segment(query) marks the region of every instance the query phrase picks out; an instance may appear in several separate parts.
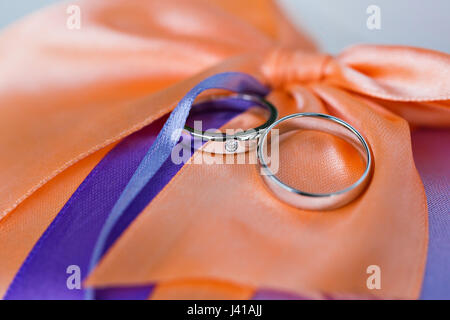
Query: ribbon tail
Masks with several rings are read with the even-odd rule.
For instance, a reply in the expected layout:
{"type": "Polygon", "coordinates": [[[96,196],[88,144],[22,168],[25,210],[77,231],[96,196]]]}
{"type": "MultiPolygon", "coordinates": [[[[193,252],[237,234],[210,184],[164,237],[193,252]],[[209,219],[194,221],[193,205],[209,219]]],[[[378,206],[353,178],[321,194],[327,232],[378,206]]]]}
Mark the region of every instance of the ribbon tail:
{"type": "Polygon", "coordinates": [[[443,53],[426,49],[401,46],[361,45],[352,47],[345,51],[327,65],[325,73],[326,82],[358,93],[385,100],[410,102],[443,101],[450,99],[450,55],[443,53]]]}

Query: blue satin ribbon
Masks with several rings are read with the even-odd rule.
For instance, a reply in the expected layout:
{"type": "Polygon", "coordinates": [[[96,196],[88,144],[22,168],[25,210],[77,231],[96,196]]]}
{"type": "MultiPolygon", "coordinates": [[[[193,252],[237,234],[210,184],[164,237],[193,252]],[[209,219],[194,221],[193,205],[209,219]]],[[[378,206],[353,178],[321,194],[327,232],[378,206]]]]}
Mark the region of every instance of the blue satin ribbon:
{"type": "MultiPolygon", "coordinates": [[[[157,137],[168,117],[168,114],[124,139],[105,156],[80,185],[37,242],[22,265],[9,287],[4,299],[47,299],[78,300],[84,298],[85,290],[69,290],[66,284],[69,275],[65,272],[69,265],[79,266],[81,280],[87,276],[91,255],[101,229],[115,203],[142,160],[157,137]]],[[[108,237],[105,248],[106,252],[128,226],[171,180],[184,165],[184,163],[173,163],[169,157],[123,214],[108,237]]],[[[194,121],[202,121],[203,130],[219,128],[252,106],[254,104],[246,100],[220,99],[193,105],[186,123],[192,127],[194,121]]],[[[110,287],[96,290],[95,295],[96,299],[148,299],[153,286],[148,283],[142,286],[120,287],[110,287]]],[[[194,144],[190,156],[200,144],[194,144]]],[[[183,156],[188,150],[183,148],[183,156]]]]}
{"type": "MultiPolygon", "coordinates": [[[[181,131],[185,124],[190,110],[197,96],[204,91],[211,89],[223,89],[238,93],[244,93],[264,96],[269,92],[268,88],[264,86],[254,78],[246,74],[235,72],[228,72],[214,75],[202,81],[188,92],[180,101],[169,117],[156,139],[142,160],[113,207],[102,228],[94,248],[88,269],[90,273],[94,268],[103,254],[108,237],[116,224],[127,208],[169,157],[173,149],[178,142],[181,136],[181,131]]],[[[92,288],[86,291],[85,298],[90,300],[95,298],[95,292],[92,288]]]]}

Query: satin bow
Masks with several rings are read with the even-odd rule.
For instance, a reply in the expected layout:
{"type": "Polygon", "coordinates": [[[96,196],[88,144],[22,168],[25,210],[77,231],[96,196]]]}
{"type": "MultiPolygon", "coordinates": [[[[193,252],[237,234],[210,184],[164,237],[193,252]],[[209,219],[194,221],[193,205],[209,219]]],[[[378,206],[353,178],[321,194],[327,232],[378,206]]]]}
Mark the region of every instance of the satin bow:
{"type": "MultiPolygon", "coordinates": [[[[74,32],[63,27],[66,16],[64,4],[59,4],[26,19],[3,32],[0,43],[0,102],[0,180],[4,183],[0,189],[0,253],[2,284],[5,288],[39,237],[108,146],[168,113],[187,91],[207,76],[226,71],[239,71],[251,74],[274,88],[269,98],[278,106],[281,115],[304,111],[327,112],[342,118],[364,133],[373,149],[376,166],[371,186],[359,200],[331,214],[313,214],[285,206],[268,195],[255,178],[253,168],[245,166],[186,166],[144,211],[107,255],[89,279],[88,285],[103,286],[161,282],[160,291],[166,295],[180,292],[178,279],[215,279],[244,288],[265,287],[297,292],[323,291],[367,293],[365,266],[376,263],[382,267],[385,283],[380,296],[415,298],[419,293],[425,260],[427,240],[426,197],[411,154],[409,125],[446,126],[450,124],[449,99],[450,56],[430,50],[395,46],[355,46],[334,57],[317,53],[308,38],[295,30],[269,1],[211,1],[205,2],[116,0],[78,1],[84,15],[82,29],[74,32]],[[198,192],[209,195],[198,199],[186,208],[186,189],[195,181],[198,192]],[[167,254],[153,255],[155,246],[167,254]],[[203,230],[205,223],[216,227],[203,230]],[[189,219],[195,213],[195,226],[189,219]],[[38,33],[31,25],[40,25],[38,33]]],[[[358,164],[351,161],[351,152],[338,142],[324,138],[304,137],[301,153],[291,153],[284,163],[295,163],[300,156],[311,165],[318,150],[344,177],[357,175],[358,164]]],[[[326,181],[317,167],[288,167],[281,174],[297,182],[301,178],[310,181],[326,181]]],[[[331,188],[343,181],[333,180],[312,188],[331,188]]],[[[246,113],[239,120],[253,122],[246,113]]],[[[197,283],[188,290],[194,291],[202,285],[197,283]]]]}

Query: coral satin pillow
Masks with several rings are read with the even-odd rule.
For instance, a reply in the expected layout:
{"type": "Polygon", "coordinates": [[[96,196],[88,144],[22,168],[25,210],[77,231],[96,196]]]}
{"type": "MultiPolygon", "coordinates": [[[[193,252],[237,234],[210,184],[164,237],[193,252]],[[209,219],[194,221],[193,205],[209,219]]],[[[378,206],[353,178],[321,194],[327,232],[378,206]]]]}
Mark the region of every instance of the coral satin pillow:
{"type": "MultiPolygon", "coordinates": [[[[413,162],[409,125],[448,126],[450,122],[450,55],[428,50],[395,46],[355,46],[335,57],[317,53],[311,41],[293,28],[270,1],[181,1],[97,0],[77,2],[83,13],[82,28],[76,31],[65,29],[65,4],[58,4],[29,17],[5,30],[0,37],[0,66],[3,76],[0,80],[0,219],[1,236],[9,241],[0,241],[0,258],[10,263],[0,263],[0,293],[5,292],[15,274],[47,226],[90,170],[114,143],[167,114],[187,91],[207,76],[226,71],[239,71],[251,74],[273,89],[268,99],[278,107],[281,116],[296,112],[323,112],[342,118],[360,131],[371,144],[375,165],[372,181],[363,195],[346,207],[326,212],[305,211],[287,206],[266,191],[253,165],[185,165],[132,223],[110,249],[84,284],[98,288],[160,284],[153,297],[225,297],[248,298],[257,287],[303,294],[319,292],[373,294],[366,285],[368,266],[377,265],[382,269],[383,285],[376,295],[393,298],[417,298],[421,287],[427,250],[427,205],[423,185],[413,162]],[[52,196],[58,199],[57,203],[45,200],[52,196]],[[41,223],[28,223],[37,218],[41,223]]],[[[299,138],[300,150],[292,140],[292,154],[286,156],[283,176],[296,181],[307,169],[311,184],[324,177],[313,165],[317,152],[325,156],[330,170],[340,170],[345,175],[355,175],[360,167],[350,161],[352,151],[333,138],[316,136],[299,138]]],[[[245,112],[226,126],[233,126],[235,121],[252,125],[253,118],[245,112]]]]}

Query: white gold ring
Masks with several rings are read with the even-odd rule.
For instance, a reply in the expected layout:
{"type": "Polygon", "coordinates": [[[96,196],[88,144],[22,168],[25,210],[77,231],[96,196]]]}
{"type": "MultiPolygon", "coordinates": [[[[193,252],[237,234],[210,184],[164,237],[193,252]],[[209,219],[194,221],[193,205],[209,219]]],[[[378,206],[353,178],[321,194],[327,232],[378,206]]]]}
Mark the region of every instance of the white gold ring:
{"type": "Polygon", "coordinates": [[[262,97],[246,94],[232,94],[230,95],[213,95],[197,102],[196,105],[200,104],[204,104],[208,102],[213,102],[233,100],[242,100],[253,104],[266,110],[268,114],[267,121],[260,126],[250,129],[241,131],[234,134],[228,134],[220,132],[215,132],[198,130],[186,125],[183,129],[194,138],[200,139],[204,141],[211,141],[201,150],[210,153],[225,154],[242,153],[254,149],[257,145],[257,140],[262,133],[271,125],[274,123],[278,116],[277,110],[272,104],[262,97]]]}
{"type": "Polygon", "coordinates": [[[358,196],[365,188],[370,180],[373,166],[373,162],[369,146],[367,142],[359,132],[345,121],[329,115],[317,113],[299,113],[289,115],[276,121],[261,134],[258,144],[258,158],[262,176],[265,183],[268,187],[278,198],[287,203],[298,208],[309,210],[329,210],[338,208],[350,202],[358,196]],[[275,128],[279,129],[279,135],[281,135],[294,130],[303,129],[325,132],[341,138],[348,142],[356,148],[365,161],[366,167],[361,177],[350,186],[338,191],[327,193],[312,193],[299,190],[282,182],[271,170],[267,156],[267,142],[269,132],[275,128]]]}

